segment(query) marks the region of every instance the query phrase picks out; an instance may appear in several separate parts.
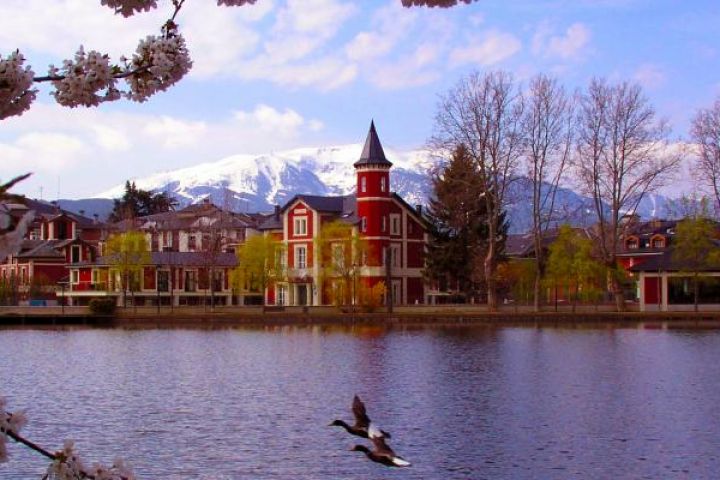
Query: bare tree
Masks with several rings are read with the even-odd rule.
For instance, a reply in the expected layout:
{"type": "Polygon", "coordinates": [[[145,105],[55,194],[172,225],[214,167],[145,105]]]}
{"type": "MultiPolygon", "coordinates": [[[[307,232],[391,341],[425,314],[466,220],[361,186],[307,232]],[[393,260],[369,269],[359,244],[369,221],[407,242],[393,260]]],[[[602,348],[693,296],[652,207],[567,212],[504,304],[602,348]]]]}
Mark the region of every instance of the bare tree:
{"type": "Polygon", "coordinates": [[[618,243],[623,227],[622,216],[634,213],[645,194],[662,185],[675,170],[681,158],[679,153],[673,153],[669,147],[669,129],[666,121],[656,119],[656,113],[639,86],[625,82],[612,85],[601,79],[593,79],[586,92],[581,95],[577,120],[577,134],[575,166],[581,186],[592,199],[598,222],[596,234],[599,250],[606,267],[611,272],[610,285],[619,311],[624,309],[621,281],[616,259],[618,243]]]}
{"type": "Polygon", "coordinates": [[[714,198],[716,212],[720,211],[720,99],[719,97],[711,108],[698,110],[692,120],[691,131],[691,138],[698,148],[697,171],[699,177],[712,191],[714,198]]]}
{"type": "Polygon", "coordinates": [[[546,264],[543,240],[547,231],[559,219],[555,211],[555,201],[557,190],[571,151],[573,132],[573,104],[565,90],[556,79],[540,74],[531,80],[527,95],[525,113],[523,120],[523,130],[525,141],[526,174],[532,190],[532,230],[535,254],[535,274],[533,295],[535,312],[540,310],[541,284],[546,264]]]}
{"type": "Polygon", "coordinates": [[[464,145],[478,172],[484,189],[476,194],[483,196],[487,210],[487,230],[488,236],[487,249],[483,263],[484,276],[487,286],[487,301],[489,309],[495,309],[497,305],[497,285],[496,272],[503,242],[501,231],[509,186],[516,177],[522,148],[522,130],[523,98],[509,73],[498,71],[482,74],[475,72],[464,78],[449,93],[442,97],[435,119],[435,134],[430,143],[437,150],[447,155],[459,146],[464,145]]]}

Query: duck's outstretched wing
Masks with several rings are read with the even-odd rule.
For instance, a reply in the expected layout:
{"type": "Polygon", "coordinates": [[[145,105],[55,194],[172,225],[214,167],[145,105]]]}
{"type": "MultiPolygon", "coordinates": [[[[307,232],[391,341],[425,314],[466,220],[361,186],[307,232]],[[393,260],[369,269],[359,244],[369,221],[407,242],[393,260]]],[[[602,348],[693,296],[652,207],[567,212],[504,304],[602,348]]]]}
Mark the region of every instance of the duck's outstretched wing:
{"type": "Polygon", "coordinates": [[[380,456],[385,456],[391,458],[396,456],[394,451],[387,444],[383,436],[370,436],[370,440],[371,440],[374,446],[375,453],[380,456]]]}
{"type": "Polygon", "coordinates": [[[370,423],[370,419],[367,414],[366,409],[364,404],[356,394],[353,399],[352,410],[356,420],[355,427],[365,429],[369,427],[370,423]]]}

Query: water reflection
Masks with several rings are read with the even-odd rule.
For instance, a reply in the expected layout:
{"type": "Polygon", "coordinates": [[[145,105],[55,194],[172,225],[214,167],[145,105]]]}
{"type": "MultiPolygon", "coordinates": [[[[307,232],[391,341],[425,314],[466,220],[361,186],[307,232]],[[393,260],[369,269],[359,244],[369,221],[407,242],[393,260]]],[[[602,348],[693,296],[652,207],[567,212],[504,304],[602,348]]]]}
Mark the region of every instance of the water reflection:
{"type": "MultiPolygon", "coordinates": [[[[56,449],[65,437],[73,437],[86,458],[110,461],[118,454],[130,460],[142,478],[338,479],[343,478],[479,479],[484,478],[714,478],[720,464],[720,334],[716,332],[682,332],[604,329],[569,330],[518,328],[398,328],[317,326],[204,331],[186,330],[129,331],[117,330],[52,331],[0,331],[0,388],[16,407],[28,406],[31,422],[24,432],[40,443],[56,449]],[[397,472],[369,462],[360,453],[348,451],[357,439],[326,425],[334,418],[350,418],[350,401],[356,392],[364,399],[374,420],[393,433],[392,446],[414,466],[397,472]]],[[[13,445],[9,464],[0,465],[0,478],[33,479],[44,469],[42,460],[13,445]]]]}

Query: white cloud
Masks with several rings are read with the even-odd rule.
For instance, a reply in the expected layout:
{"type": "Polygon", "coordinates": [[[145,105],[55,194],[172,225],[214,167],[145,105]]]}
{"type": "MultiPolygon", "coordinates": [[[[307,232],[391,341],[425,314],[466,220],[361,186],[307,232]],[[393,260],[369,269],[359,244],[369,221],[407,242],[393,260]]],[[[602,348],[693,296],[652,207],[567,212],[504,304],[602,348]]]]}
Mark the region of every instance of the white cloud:
{"type": "Polygon", "coordinates": [[[536,55],[548,58],[559,58],[564,60],[568,60],[578,58],[590,41],[591,33],[588,27],[582,23],[577,22],[569,26],[563,34],[555,35],[553,29],[547,22],[543,22],[538,27],[533,37],[531,50],[536,55]]]}
{"type": "Polygon", "coordinates": [[[96,135],[96,144],[105,150],[114,151],[121,151],[128,150],[131,146],[131,142],[122,130],[102,125],[94,125],[92,128],[96,135]]]}
{"type": "Polygon", "coordinates": [[[656,65],[647,63],[639,66],[635,71],[632,78],[647,89],[653,89],[658,88],[664,85],[666,81],[666,74],[664,70],[656,65]]]}
{"type": "Polygon", "coordinates": [[[164,115],[155,121],[147,123],[143,131],[146,134],[158,140],[163,147],[170,148],[181,148],[196,145],[207,130],[207,126],[204,122],[186,121],[164,115]]]}
{"type": "MultiPolygon", "coordinates": [[[[160,170],[173,170],[239,153],[259,154],[278,149],[317,144],[317,133],[323,129],[323,122],[315,118],[307,118],[296,110],[261,104],[247,110],[226,114],[217,120],[203,121],[175,116],[110,111],[103,109],[68,109],[52,104],[38,103],[23,116],[5,120],[0,135],[0,170],[3,178],[31,171],[35,174],[17,189],[36,197],[41,186],[54,197],[59,176],[62,185],[61,194],[66,198],[82,198],[129,179],[144,176],[160,170]]],[[[142,112],[142,107],[138,106],[136,111],[142,112]]]]}
{"type": "Polygon", "coordinates": [[[382,75],[370,76],[369,81],[380,88],[391,89],[402,88],[423,85],[431,82],[437,79],[440,74],[437,69],[433,67],[436,61],[440,58],[441,50],[440,45],[427,43],[420,45],[413,51],[411,55],[393,62],[388,62],[380,65],[377,71],[382,72],[382,75]]]}
{"type": "Polygon", "coordinates": [[[471,38],[467,45],[453,49],[450,54],[450,65],[454,67],[467,64],[475,64],[483,66],[490,66],[498,63],[514,55],[521,49],[522,45],[519,39],[510,33],[494,30],[486,32],[481,38],[471,38]]]}

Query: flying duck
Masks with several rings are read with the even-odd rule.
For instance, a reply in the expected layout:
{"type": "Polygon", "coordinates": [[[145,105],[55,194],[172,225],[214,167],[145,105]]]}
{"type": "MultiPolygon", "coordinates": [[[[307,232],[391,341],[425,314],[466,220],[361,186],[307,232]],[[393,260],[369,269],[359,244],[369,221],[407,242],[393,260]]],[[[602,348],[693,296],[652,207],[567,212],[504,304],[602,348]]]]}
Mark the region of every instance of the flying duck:
{"type": "Polygon", "coordinates": [[[371,461],[391,467],[409,467],[411,464],[395,453],[387,444],[383,436],[375,435],[376,431],[370,429],[370,439],[373,443],[375,449],[371,450],[363,445],[356,445],[350,450],[355,451],[362,451],[371,461]]]}
{"type": "Polygon", "coordinates": [[[367,414],[366,409],[364,404],[356,394],[353,399],[352,410],[355,417],[355,424],[351,426],[342,420],[336,420],[331,423],[330,426],[339,426],[344,428],[349,433],[364,438],[369,438],[368,432],[373,427],[377,433],[377,436],[382,437],[391,438],[390,434],[371,425],[371,421],[367,414]]]}

